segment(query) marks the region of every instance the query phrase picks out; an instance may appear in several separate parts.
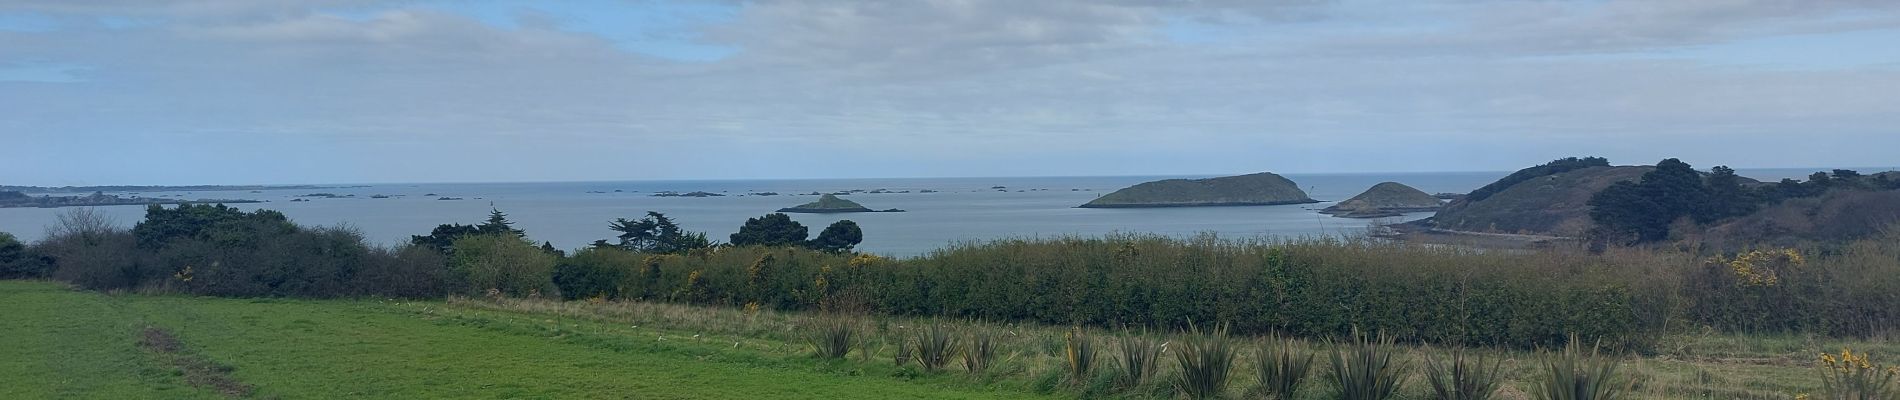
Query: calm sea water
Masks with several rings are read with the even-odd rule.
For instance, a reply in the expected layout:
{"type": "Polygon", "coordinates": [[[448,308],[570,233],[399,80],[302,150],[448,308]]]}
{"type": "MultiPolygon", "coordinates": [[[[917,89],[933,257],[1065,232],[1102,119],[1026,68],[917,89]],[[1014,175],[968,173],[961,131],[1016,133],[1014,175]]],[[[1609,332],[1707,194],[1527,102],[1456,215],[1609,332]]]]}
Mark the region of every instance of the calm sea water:
{"type": "MultiPolygon", "coordinates": [[[[1315,211],[1352,196],[1381,181],[1397,181],[1430,193],[1469,191],[1504,176],[1508,172],[1459,172],[1449,173],[1331,174],[1287,174],[1320,203],[1302,205],[1131,209],[1085,209],[1073,207],[1125,186],[1166,177],[926,178],[822,180],[744,180],[434,184],[380,184],[363,187],[309,190],[162,192],[138,193],[150,197],[257,199],[270,202],[235,205],[242,209],[278,209],[302,225],[351,225],[376,243],[394,244],[444,223],[478,223],[494,208],[502,210],[535,241],[549,241],[562,248],[574,248],[614,236],[607,223],[616,218],[638,219],[650,210],[664,213],[689,230],[703,231],[721,242],[747,219],[816,199],[801,193],[884,189],[912,193],[856,194],[844,197],[874,209],[900,208],[905,213],[790,214],[814,234],[840,218],[856,221],[865,232],[861,250],[891,256],[914,256],[960,241],[1118,233],[1148,233],[1183,237],[1208,232],[1231,238],[1351,235],[1364,232],[1370,221],[1329,217],[1315,211]],[[660,191],[722,193],[726,197],[651,197],[660,191]],[[289,201],[312,191],[352,195],[356,198],[312,198],[307,202],[289,201]],[[755,192],[779,192],[779,196],[748,196],[755,192]],[[460,197],[464,200],[444,201],[437,197],[460,197]],[[372,194],[393,197],[373,200],[372,194]]],[[[37,240],[63,209],[0,208],[0,229],[28,241],[37,240]]],[[[97,207],[125,227],[142,219],[144,206],[97,207]]],[[[1813,170],[1741,170],[1743,175],[1765,180],[1804,176],[1813,170]]],[[[1414,213],[1384,221],[1424,219],[1430,213],[1414,213]]]]}

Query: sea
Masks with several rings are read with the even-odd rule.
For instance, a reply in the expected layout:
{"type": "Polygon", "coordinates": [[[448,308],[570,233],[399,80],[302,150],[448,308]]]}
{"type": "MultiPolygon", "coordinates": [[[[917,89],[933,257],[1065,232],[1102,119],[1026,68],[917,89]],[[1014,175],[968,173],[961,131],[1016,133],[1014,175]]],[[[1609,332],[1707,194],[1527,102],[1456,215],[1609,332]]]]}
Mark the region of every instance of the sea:
{"type": "MultiPolygon", "coordinates": [[[[351,226],[375,244],[396,245],[445,223],[476,224],[485,219],[491,210],[500,210],[533,240],[569,250],[617,235],[607,227],[616,218],[639,219],[649,211],[662,212],[687,230],[705,232],[716,241],[723,241],[748,219],[815,200],[814,192],[865,191],[843,196],[872,209],[901,209],[907,212],[832,214],[789,214],[814,236],[832,222],[849,218],[862,228],[864,239],[857,250],[893,257],[920,256],[956,243],[1130,233],[1186,237],[1209,233],[1232,239],[1280,239],[1363,235],[1373,224],[1401,222],[1430,217],[1429,211],[1376,220],[1337,218],[1316,212],[1385,180],[1402,183],[1429,193],[1465,193],[1508,175],[1509,171],[1469,172],[1329,174],[1284,174],[1320,203],[1294,205],[1150,208],[1075,208],[1097,197],[1137,183],[1167,178],[1203,178],[1208,176],[1019,177],[768,180],[682,180],[598,182],[339,184],[321,189],[165,192],[111,192],[107,194],[186,199],[250,199],[264,202],[232,205],[238,209],[276,209],[304,226],[351,226]],[[655,197],[658,192],[697,192],[722,194],[714,197],[655,197]],[[337,198],[305,197],[315,193],[335,194],[337,198]],[[774,197],[754,194],[775,191],[774,197]]],[[[0,208],[0,232],[10,232],[24,241],[37,241],[66,209],[0,208]]],[[[143,218],[144,206],[96,206],[95,210],[127,228],[143,218]]],[[[1742,169],[1739,174],[1766,181],[1803,177],[1817,169],[1742,169]]]]}

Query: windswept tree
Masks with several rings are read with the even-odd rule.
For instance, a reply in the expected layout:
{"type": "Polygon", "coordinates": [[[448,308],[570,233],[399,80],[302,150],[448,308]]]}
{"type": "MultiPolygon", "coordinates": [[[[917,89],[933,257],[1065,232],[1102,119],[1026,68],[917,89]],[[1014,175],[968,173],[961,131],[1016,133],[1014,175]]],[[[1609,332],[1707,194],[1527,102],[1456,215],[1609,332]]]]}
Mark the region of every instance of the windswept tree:
{"type": "Polygon", "coordinates": [[[476,226],[477,230],[483,234],[511,234],[518,237],[525,237],[525,232],[512,226],[512,222],[508,220],[506,214],[496,209],[491,209],[491,214],[485,222],[476,226]]]}
{"type": "Polygon", "coordinates": [[[761,217],[753,218],[748,218],[740,230],[729,237],[731,244],[737,246],[800,246],[804,245],[809,234],[806,227],[790,218],[786,213],[772,213],[761,217]]]}
{"type": "MultiPolygon", "coordinates": [[[[620,233],[618,247],[626,250],[645,253],[672,254],[683,253],[691,250],[711,247],[712,243],[703,232],[688,232],[679,227],[673,220],[661,213],[649,211],[646,217],[638,220],[618,219],[610,223],[610,229],[620,233]]],[[[602,245],[605,241],[598,241],[595,246],[602,245]]]]}
{"type": "Polygon", "coordinates": [[[862,242],[862,232],[860,228],[853,220],[840,220],[828,226],[814,239],[807,243],[808,247],[817,250],[834,253],[840,253],[852,251],[853,247],[862,242]]]}
{"type": "Polygon", "coordinates": [[[431,248],[444,255],[452,255],[454,242],[458,239],[469,236],[483,234],[506,234],[521,238],[525,237],[525,232],[513,227],[506,214],[496,209],[492,209],[487,221],[477,225],[451,224],[442,224],[433,229],[429,235],[420,235],[412,236],[410,242],[415,245],[431,248]]]}

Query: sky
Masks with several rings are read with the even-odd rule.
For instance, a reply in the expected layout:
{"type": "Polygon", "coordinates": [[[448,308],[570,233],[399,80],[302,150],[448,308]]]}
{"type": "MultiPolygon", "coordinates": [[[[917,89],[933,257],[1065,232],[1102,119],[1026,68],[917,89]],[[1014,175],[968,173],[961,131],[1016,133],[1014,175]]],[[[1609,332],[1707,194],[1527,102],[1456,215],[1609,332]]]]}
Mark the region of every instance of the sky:
{"type": "Polygon", "coordinates": [[[1462,171],[1506,171],[1566,156],[1602,155],[1619,164],[1646,164],[1672,156],[1696,165],[1753,168],[1897,165],[1900,128],[1900,2],[1881,0],[1482,1],[990,0],[629,1],[381,0],[0,0],[0,184],[53,185],[446,182],[987,176],[1165,175],[1462,171]]]}

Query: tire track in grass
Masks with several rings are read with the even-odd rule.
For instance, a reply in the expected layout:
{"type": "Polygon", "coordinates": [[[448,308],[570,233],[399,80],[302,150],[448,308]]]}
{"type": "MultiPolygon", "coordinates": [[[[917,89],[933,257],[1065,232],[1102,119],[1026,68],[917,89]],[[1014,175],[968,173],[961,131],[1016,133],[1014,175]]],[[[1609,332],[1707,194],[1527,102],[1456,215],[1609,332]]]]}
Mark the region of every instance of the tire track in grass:
{"type": "Polygon", "coordinates": [[[187,351],[181,341],[168,330],[152,326],[146,326],[140,333],[138,342],[140,347],[157,354],[166,362],[179,370],[189,385],[215,391],[227,397],[236,398],[248,397],[255,392],[255,388],[238,380],[231,376],[232,367],[219,364],[201,356],[187,351]]]}

